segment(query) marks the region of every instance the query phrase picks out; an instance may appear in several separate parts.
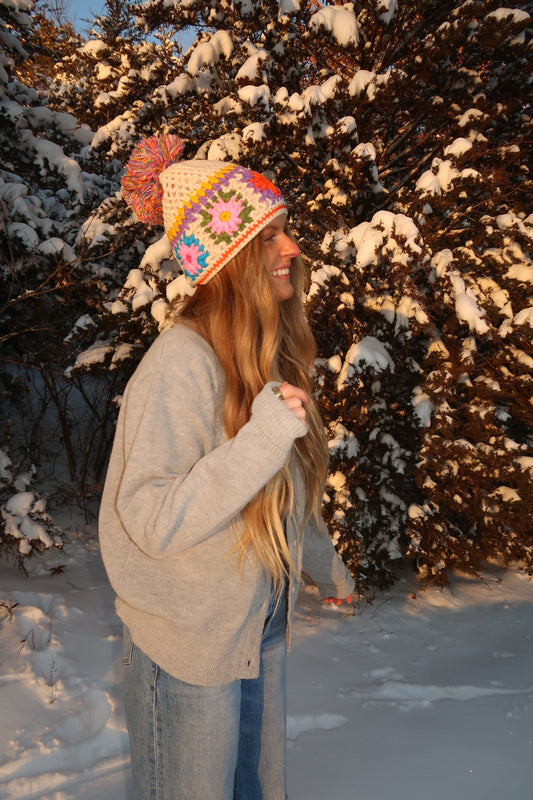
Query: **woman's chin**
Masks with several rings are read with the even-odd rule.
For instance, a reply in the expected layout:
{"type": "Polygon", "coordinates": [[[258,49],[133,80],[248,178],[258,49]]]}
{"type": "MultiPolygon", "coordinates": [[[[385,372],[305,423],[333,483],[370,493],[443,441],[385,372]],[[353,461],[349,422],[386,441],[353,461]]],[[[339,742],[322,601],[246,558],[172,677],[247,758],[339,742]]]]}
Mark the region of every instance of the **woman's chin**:
{"type": "Polygon", "coordinates": [[[278,302],[282,302],[288,300],[293,296],[294,292],[294,288],[292,284],[289,280],[285,280],[273,278],[273,282],[275,295],[278,302]]]}

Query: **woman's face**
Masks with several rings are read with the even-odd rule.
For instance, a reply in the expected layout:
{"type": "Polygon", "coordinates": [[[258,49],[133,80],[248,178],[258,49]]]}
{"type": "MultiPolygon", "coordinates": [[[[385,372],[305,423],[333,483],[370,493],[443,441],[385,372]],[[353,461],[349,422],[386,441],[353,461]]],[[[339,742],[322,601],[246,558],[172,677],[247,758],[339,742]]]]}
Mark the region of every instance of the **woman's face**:
{"type": "Polygon", "coordinates": [[[270,275],[278,302],[290,299],[294,292],[290,274],[291,270],[292,259],[296,258],[301,252],[299,248],[290,238],[285,231],[286,215],[284,214],[275,218],[262,232],[264,247],[264,264],[270,275]]]}

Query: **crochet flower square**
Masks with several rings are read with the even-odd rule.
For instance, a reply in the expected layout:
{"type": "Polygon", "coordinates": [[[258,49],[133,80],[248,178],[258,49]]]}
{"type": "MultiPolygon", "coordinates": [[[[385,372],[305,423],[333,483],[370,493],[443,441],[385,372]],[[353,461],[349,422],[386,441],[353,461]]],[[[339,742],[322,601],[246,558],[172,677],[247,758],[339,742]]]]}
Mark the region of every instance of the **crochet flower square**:
{"type": "Polygon", "coordinates": [[[181,263],[184,273],[189,277],[194,278],[206,268],[208,264],[209,254],[197,238],[191,235],[186,235],[176,244],[175,251],[177,260],[181,263]]]}
{"type": "Polygon", "coordinates": [[[220,191],[213,200],[204,207],[201,212],[202,218],[202,226],[216,243],[225,242],[229,244],[242,229],[252,221],[252,206],[246,202],[243,197],[233,190],[226,192],[220,191]]]}

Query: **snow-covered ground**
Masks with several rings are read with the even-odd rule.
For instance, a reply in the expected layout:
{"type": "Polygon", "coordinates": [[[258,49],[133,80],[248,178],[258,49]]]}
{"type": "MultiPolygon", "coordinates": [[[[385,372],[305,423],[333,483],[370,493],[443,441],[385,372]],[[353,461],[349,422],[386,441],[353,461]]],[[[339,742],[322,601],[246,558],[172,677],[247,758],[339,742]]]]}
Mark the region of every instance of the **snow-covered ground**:
{"type": "MultiPolygon", "coordinates": [[[[413,574],[407,573],[391,590],[348,610],[320,606],[313,590],[301,595],[289,665],[289,800],[450,800],[524,800],[532,796],[533,776],[533,581],[516,568],[505,573],[493,566],[478,579],[456,576],[451,589],[417,592],[413,574]]],[[[0,798],[32,800],[125,800],[131,796],[127,738],[121,703],[121,629],[94,535],[79,539],[72,536],[66,552],[32,562],[30,579],[3,563],[0,590],[0,798]],[[65,564],[60,574],[50,575],[51,564],[65,564]]]]}

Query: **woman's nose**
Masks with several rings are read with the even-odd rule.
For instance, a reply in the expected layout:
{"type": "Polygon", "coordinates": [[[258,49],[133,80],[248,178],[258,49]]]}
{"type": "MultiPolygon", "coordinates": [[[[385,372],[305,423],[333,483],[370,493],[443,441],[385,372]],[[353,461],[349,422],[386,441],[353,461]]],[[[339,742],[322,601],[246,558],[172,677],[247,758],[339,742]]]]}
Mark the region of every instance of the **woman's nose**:
{"type": "Polygon", "coordinates": [[[292,258],[296,258],[301,252],[299,247],[288,235],[284,233],[283,250],[284,253],[292,258]]]}

